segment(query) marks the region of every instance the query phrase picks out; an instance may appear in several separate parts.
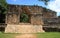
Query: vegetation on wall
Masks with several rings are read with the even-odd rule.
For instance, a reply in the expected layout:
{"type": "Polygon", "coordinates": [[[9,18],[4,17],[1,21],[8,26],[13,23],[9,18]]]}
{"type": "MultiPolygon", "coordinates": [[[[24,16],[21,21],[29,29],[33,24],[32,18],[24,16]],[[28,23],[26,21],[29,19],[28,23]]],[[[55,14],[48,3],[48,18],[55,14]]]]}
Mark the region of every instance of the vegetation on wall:
{"type": "Polygon", "coordinates": [[[20,22],[27,23],[29,22],[29,17],[26,13],[22,13],[20,16],[20,22]]]}

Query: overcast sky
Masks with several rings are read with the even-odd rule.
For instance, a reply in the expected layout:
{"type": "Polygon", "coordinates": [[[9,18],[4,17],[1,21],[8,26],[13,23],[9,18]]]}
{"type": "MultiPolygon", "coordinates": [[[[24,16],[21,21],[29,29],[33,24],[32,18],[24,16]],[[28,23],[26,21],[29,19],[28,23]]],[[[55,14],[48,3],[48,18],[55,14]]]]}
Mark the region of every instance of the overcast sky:
{"type": "Polygon", "coordinates": [[[8,4],[12,4],[23,5],[37,5],[45,7],[57,12],[58,17],[60,14],[60,3],[59,5],[60,1],[60,0],[52,0],[49,2],[48,3],[47,7],[46,4],[45,6],[43,2],[39,2],[38,0],[6,0],[8,4]]]}

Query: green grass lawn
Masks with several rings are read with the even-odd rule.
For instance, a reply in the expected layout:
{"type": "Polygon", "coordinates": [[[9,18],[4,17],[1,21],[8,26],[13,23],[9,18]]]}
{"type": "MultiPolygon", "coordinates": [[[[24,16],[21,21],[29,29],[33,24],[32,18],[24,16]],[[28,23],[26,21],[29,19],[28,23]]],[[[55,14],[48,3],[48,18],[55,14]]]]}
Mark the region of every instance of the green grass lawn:
{"type": "MultiPolygon", "coordinates": [[[[46,33],[37,33],[36,35],[37,35],[37,38],[60,38],[60,33],[59,32],[46,32],[46,33]]],[[[7,33],[7,34],[6,33],[2,33],[0,32],[0,38],[14,38],[15,36],[19,34],[15,34],[13,33],[13,34],[7,33]]],[[[20,34],[19,35],[20,35],[20,34]]]]}
{"type": "Polygon", "coordinates": [[[14,38],[15,34],[16,35],[18,34],[10,33],[1,33],[0,31],[0,38],[14,38]]]}
{"type": "Polygon", "coordinates": [[[45,33],[37,33],[37,37],[40,38],[60,38],[60,33],[58,32],[47,32],[45,33]]]}

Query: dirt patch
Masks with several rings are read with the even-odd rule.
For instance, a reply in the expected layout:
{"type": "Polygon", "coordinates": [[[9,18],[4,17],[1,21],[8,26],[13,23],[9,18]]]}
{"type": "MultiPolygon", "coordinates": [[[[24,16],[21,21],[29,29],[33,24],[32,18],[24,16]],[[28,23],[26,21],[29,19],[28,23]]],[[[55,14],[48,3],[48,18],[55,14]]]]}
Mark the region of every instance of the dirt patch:
{"type": "Polygon", "coordinates": [[[38,37],[34,34],[20,34],[22,35],[18,35],[14,38],[36,38],[38,37]]]}

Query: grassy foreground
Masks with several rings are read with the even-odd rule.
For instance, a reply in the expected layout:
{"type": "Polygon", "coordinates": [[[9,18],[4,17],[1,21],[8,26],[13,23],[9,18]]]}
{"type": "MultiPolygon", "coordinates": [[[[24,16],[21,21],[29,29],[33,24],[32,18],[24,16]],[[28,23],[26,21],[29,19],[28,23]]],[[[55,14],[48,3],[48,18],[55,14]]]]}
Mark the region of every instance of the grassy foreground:
{"type": "Polygon", "coordinates": [[[40,38],[60,38],[60,33],[58,32],[47,32],[45,33],[37,33],[37,37],[40,38]]]}
{"type": "MultiPolygon", "coordinates": [[[[36,35],[37,35],[37,38],[60,38],[60,33],[59,32],[46,32],[46,33],[37,33],[36,35]]],[[[15,34],[13,33],[13,34],[7,33],[7,34],[6,33],[2,33],[0,32],[0,38],[14,38],[15,36],[19,34],[15,34]]],[[[20,34],[19,35],[20,35],[20,34]]]]}
{"type": "Polygon", "coordinates": [[[18,35],[16,34],[12,33],[14,34],[10,33],[1,33],[0,31],[0,38],[14,38],[14,36],[18,35]]]}

